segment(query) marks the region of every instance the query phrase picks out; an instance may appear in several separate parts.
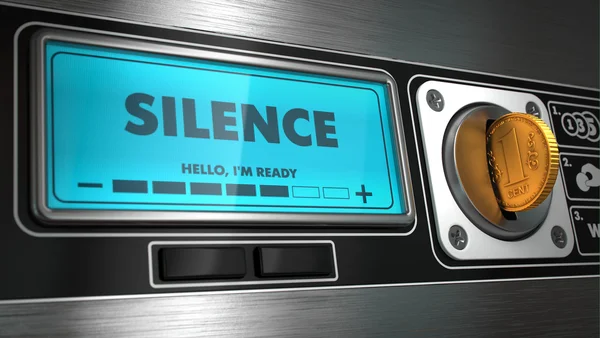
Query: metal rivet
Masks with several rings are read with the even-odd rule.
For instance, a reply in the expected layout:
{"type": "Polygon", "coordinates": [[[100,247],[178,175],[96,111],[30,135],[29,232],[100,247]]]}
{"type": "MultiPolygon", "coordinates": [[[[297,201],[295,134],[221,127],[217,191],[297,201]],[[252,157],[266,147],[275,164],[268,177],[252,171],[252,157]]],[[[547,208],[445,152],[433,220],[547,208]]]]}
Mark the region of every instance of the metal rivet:
{"type": "Polygon", "coordinates": [[[559,226],[554,226],[551,231],[551,237],[553,242],[557,247],[562,249],[566,246],[567,242],[567,235],[563,228],[559,226]]]}
{"type": "Polygon", "coordinates": [[[466,246],[468,242],[468,236],[466,232],[461,226],[457,225],[454,225],[450,228],[449,233],[449,238],[450,242],[455,249],[460,250],[464,249],[466,246]]]}
{"type": "Polygon", "coordinates": [[[537,104],[533,102],[528,102],[525,107],[526,113],[532,115],[536,117],[541,118],[541,113],[539,108],[537,104]]]}
{"type": "Polygon", "coordinates": [[[430,108],[435,111],[438,112],[442,111],[444,107],[444,99],[441,93],[434,89],[432,89],[427,92],[426,96],[426,100],[430,108]]]}

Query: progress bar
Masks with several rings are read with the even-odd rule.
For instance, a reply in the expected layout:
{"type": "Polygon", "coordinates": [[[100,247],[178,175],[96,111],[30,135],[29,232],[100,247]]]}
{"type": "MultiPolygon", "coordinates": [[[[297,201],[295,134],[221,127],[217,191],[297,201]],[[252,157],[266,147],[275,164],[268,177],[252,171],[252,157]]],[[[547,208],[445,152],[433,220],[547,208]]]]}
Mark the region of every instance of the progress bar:
{"type": "MultiPolygon", "coordinates": [[[[227,184],[203,182],[189,182],[165,181],[127,180],[120,180],[116,179],[112,181],[112,192],[117,193],[153,194],[182,195],[225,196],[239,196],[252,197],[256,196],[265,197],[293,198],[330,199],[350,199],[351,194],[349,188],[343,187],[296,186],[278,185],[231,184],[227,184]]],[[[79,182],[76,187],[88,189],[93,188],[99,189],[104,187],[104,183],[90,182],[79,182]]]]}

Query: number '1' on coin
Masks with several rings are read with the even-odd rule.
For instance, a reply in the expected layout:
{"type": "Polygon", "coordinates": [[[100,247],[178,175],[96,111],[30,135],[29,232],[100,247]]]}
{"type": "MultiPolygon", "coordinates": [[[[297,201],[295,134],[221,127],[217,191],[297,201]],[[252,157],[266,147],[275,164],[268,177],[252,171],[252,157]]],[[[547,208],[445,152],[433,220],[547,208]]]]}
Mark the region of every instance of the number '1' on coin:
{"type": "Polygon", "coordinates": [[[521,113],[512,113],[503,116],[492,123],[488,129],[486,134],[488,168],[490,172],[490,177],[499,206],[506,211],[515,212],[530,210],[541,204],[551,192],[557,177],[559,162],[558,149],[555,137],[549,127],[539,118],[521,113]]]}

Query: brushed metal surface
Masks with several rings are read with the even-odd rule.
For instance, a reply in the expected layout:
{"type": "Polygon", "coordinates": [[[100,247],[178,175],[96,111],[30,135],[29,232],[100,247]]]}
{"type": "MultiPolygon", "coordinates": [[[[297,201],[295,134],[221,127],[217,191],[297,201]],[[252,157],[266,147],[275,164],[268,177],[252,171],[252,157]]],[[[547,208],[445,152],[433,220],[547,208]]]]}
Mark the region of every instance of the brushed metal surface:
{"type": "Polygon", "coordinates": [[[529,0],[482,1],[474,0],[447,1],[443,0],[420,1],[416,0],[372,0],[367,2],[360,0],[240,0],[234,1],[218,0],[12,0],[16,2],[118,18],[270,40],[394,58],[405,60],[585,86],[597,87],[599,79],[599,39],[598,0],[559,1],[529,0]]]}
{"type": "MultiPolygon", "coordinates": [[[[296,336],[443,336],[447,337],[484,336],[597,337],[599,333],[599,297],[598,279],[559,280],[335,290],[258,293],[9,305],[0,305],[0,337],[61,336],[73,337],[88,336],[133,337],[170,336],[256,336],[267,337],[296,336]]],[[[349,51],[462,68],[594,87],[598,87],[598,1],[593,1],[378,1],[340,0],[284,1],[145,0],[133,1],[21,0],[17,2],[120,18],[349,51]]]]}
{"type": "Polygon", "coordinates": [[[0,337],[60,336],[65,337],[102,336],[113,337],[134,337],[179,336],[186,337],[209,336],[254,337],[312,336],[333,337],[375,337],[435,336],[452,337],[489,336],[506,337],[515,336],[538,337],[598,337],[598,279],[577,279],[571,280],[513,282],[352,290],[283,292],[218,296],[173,297],[130,300],[29,304],[0,307],[0,337]]]}

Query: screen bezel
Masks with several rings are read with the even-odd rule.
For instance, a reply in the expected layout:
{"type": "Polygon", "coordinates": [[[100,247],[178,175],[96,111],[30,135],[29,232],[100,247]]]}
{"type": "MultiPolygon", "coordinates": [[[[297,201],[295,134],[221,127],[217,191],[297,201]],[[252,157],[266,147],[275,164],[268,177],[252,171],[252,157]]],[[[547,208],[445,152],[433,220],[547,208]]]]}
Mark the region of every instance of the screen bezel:
{"type": "Polygon", "coordinates": [[[33,212],[40,221],[47,223],[91,222],[126,223],[174,223],[183,224],[200,221],[221,224],[249,225],[256,224],[266,225],[273,224],[347,225],[407,226],[413,224],[415,217],[410,174],[396,82],[388,72],[378,69],[321,62],[297,58],[283,57],[270,54],[252,54],[236,50],[218,50],[207,48],[194,48],[171,41],[147,42],[137,38],[114,37],[107,34],[96,34],[44,28],[33,34],[31,49],[31,77],[32,159],[33,167],[32,174],[33,212]],[[199,59],[296,72],[304,74],[312,74],[356,79],[381,83],[386,85],[390,100],[389,105],[392,120],[394,148],[400,171],[401,194],[404,199],[406,212],[402,214],[367,214],[345,213],[334,214],[318,213],[296,213],[177,211],[94,210],[52,209],[48,207],[46,167],[47,163],[46,142],[46,112],[45,95],[46,51],[45,45],[48,40],[95,46],[199,59]]]}

